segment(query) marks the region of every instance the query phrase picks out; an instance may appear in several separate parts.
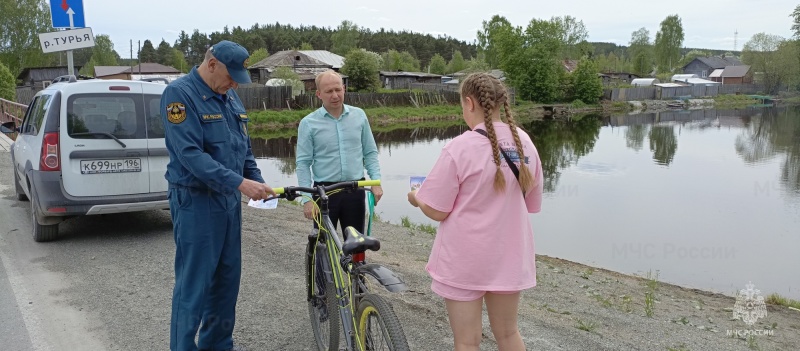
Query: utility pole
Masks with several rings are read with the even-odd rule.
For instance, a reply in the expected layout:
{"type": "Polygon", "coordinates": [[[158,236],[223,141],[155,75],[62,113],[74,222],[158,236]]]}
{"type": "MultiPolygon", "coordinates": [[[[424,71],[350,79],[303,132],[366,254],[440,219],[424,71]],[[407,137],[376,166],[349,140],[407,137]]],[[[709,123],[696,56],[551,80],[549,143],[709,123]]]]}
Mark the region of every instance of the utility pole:
{"type": "Polygon", "coordinates": [[[129,65],[130,63],[130,67],[131,75],[133,72],[133,68],[132,45],[132,38],[130,41],[130,60],[129,65]]]}

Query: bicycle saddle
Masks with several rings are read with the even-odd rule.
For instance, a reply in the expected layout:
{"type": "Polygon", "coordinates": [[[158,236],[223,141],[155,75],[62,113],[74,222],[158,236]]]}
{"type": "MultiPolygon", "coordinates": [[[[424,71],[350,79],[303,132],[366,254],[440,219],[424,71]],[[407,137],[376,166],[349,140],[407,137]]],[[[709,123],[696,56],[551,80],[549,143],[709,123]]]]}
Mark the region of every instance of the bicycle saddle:
{"type": "Polygon", "coordinates": [[[380,240],[365,236],[349,225],[345,230],[347,239],[344,241],[342,249],[344,254],[347,255],[361,253],[365,252],[366,250],[377,251],[380,249],[380,240]]]}

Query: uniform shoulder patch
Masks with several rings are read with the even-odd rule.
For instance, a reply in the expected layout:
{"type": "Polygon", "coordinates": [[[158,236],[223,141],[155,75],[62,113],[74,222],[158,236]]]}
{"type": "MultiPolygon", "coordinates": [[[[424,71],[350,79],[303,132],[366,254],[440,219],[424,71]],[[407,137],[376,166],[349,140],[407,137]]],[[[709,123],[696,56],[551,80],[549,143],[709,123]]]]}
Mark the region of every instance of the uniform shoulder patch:
{"type": "Polygon", "coordinates": [[[173,102],[168,105],[166,109],[167,117],[168,121],[174,124],[178,124],[183,122],[186,118],[185,105],[181,103],[177,102],[173,102]]]}

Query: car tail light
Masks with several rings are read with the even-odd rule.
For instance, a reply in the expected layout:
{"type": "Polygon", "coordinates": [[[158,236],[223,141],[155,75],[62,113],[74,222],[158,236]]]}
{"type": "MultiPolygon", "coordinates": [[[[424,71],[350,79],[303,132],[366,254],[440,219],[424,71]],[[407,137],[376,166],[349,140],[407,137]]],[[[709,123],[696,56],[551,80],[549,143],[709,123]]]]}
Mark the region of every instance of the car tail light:
{"type": "Polygon", "coordinates": [[[42,144],[40,167],[41,171],[61,171],[59,155],[59,132],[51,132],[49,133],[45,133],[42,144]]]}
{"type": "Polygon", "coordinates": [[[110,89],[108,90],[115,91],[130,91],[130,87],[126,86],[112,86],[108,88],[110,89]]]}

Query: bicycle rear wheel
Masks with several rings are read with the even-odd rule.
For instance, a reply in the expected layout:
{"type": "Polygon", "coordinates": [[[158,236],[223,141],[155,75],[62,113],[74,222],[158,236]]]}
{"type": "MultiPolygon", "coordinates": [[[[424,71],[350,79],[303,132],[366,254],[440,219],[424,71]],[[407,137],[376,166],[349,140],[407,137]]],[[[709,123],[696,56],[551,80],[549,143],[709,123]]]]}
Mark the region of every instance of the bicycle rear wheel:
{"type": "Polygon", "coordinates": [[[373,294],[366,294],[361,300],[358,307],[358,330],[361,338],[362,350],[369,351],[387,350],[392,351],[408,351],[409,349],[406,338],[399,320],[389,303],[380,296],[373,294]]]}
{"type": "Polygon", "coordinates": [[[308,243],[307,257],[305,266],[306,270],[306,282],[307,286],[309,315],[315,343],[318,351],[339,351],[340,326],[339,321],[340,319],[336,297],[336,290],[334,284],[327,281],[324,272],[330,266],[325,255],[327,251],[325,244],[314,241],[308,243]],[[316,246],[317,253],[315,262],[314,250],[316,246]]]}

